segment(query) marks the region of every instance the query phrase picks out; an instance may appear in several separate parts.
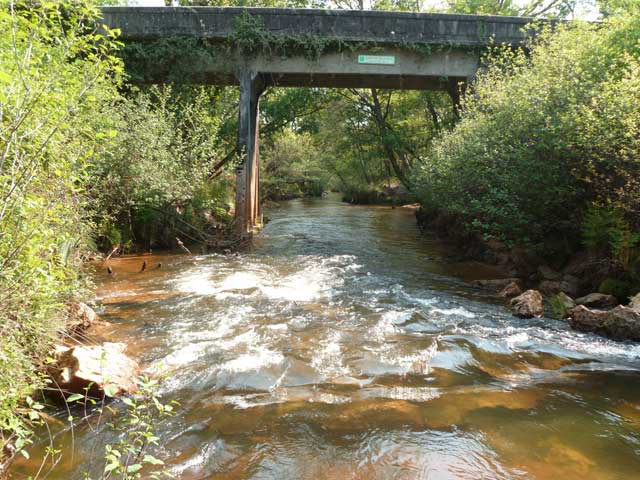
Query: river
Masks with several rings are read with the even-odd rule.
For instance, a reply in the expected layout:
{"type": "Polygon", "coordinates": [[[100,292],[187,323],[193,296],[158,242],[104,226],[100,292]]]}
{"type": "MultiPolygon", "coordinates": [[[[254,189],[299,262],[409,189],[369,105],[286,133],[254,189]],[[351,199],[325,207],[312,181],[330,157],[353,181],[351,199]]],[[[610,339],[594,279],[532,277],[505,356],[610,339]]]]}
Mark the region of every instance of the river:
{"type": "MultiPolygon", "coordinates": [[[[111,341],[123,341],[146,369],[171,372],[159,391],[163,399],[181,402],[175,415],[158,423],[158,453],[178,479],[599,479],[640,479],[640,347],[570,330],[565,322],[548,319],[517,320],[501,303],[472,288],[466,281],[495,274],[481,265],[456,262],[444,244],[418,232],[411,210],[349,206],[331,198],[283,202],[267,212],[271,219],[250,250],[238,255],[147,255],[148,269],[140,274],[141,256],[111,261],[116,277],[111,279],[101,268],[96,274],[103,318],[112,324],[102,334],[111,341]]],[[[67,451],[48,479],[81,479],[84,471],[99,479],[104,445],[115,438],[103,421],[100,426],[52,427],[55,443],[67,451]]],[[[20,460],[14,468],[15,479],[35,473],[50,438],[43,431],[31,451],[31,461],[20,460]]],[[[56,416],[64,421],[68,413],[62,409],[56,416]]]]}

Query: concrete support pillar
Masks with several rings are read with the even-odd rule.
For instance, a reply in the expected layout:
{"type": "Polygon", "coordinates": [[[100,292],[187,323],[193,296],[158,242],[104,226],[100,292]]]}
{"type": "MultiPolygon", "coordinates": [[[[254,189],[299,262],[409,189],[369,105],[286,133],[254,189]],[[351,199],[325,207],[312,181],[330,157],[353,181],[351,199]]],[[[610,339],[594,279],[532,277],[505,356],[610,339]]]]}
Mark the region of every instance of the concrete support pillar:
{"type": "Polygon", "coordinates": [[[461,106],[461,99],[467,87],[467,83],[456,79],[448,79],[447,84],[447,90],[452,100],[453,106],[453,111],[456,118],[460,118],[461,106]]]}
{"type": "Polygon", "coordinates": [[[262,225],[262,214],[260,205],[259,188],[259,99],[264,89],[264,83],[259,73],[247,70],[239,73],[240,87],[240,94],[237,151],[242,161],[236,172],[236,209],[235,213],[236,231],[239,238],[249,238],[254,230],[262,225]]]}

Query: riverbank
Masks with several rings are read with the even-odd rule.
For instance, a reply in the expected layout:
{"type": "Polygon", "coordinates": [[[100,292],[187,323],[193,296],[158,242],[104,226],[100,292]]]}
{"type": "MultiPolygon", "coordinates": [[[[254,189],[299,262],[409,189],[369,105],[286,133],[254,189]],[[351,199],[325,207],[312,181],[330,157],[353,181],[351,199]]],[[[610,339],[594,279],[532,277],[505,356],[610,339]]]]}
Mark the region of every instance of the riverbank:
{"type": "MultiPolygon", "coordinates": [[[[478,287],[486,289],[503,298],[512,299],[527,291],[538,292],[546,305],[547,314],[557,318],[567,318],[576,329],[597,332],[620,339],[640,340],[640,312],[633,300],[640,291],[640,285],[625,277],[625,272],[607,257],[597,253],[584,250],[572,251],[566,249],[560,254],[543,257],[522,246],[510,247],[495,239],[485,240],[479,235],[471,233],[462,217],[436,212],[428,212],[421,208],[416,211],[416,219],[421,229],[431,231],[451,242],[464,258],[476,260],[495,265],[501,270],[501,278],[484,279],[475,283],[478,287]],[[623,319],[604,314],[602,310],[614,310],[620,305],[623,319]],[[611,327],[611,322],[628,324],[626,328],[611,327]],[[626,305],[631,305],[631,309],[625,310],[626,305]],[[580,305],[584,309],[574,309],[580,305]]],[[[545,309],[542,305],[533,308],[535,317],[544,314],[545,309]]]]}

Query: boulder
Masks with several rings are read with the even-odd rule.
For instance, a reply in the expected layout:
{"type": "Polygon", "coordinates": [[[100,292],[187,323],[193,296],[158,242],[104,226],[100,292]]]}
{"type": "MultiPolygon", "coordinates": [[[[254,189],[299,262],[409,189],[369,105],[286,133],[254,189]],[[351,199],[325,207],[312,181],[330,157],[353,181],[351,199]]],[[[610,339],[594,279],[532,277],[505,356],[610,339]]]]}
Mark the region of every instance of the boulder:
{"type": "Polygon", "coordinates": [[[616,306],[619,302],[614,296],[606,294],[598,293],[592,293],[585,296],[576,299],[576,304],[583,305],[587,307],[596,308],[612,308],[616,306]]]}
{"type": "Polygon", "coordinates": [[[547,280],[560,280],[562,277],[562,273],[556,271],[550,267],[545,265],[540,265],[538,268],[538,273],[542,279],[547,280]]]}
{"type": "Polygon", "coordinates": [[[87,329],[94,324],[101,323],[101,320],[94,310],[83,302],[73,301],[68,304],[69,316],[69,322],[66,329],[72,334],[81,332],[87,329]]]}
{"type": "Polygon", "coordinates": [[[575,254],[564,268],[563,273],[574,276],[581,277],[585,275],[592,267],[594,260],[591,255],[587,252],[580,252],[575,254]]]}
{"type": "Polygon", "coordinates": [[[623,340],[629,340],[640,341],[640,313],[632,308],[622,306],[618,306],[607,312],[602,327],[603,333],[614,339],[623,340]]]}
{"type": "Polygon", "coordinates": [[[629,340],[640,341],[640,313],[629,307],[622,306],[618,306],[611,310],[595,310],[589,309],[582,305],[579,305],[570,311],[570,325],[578,330],[595,332],[617,340],[629,340]]]}
{"type": "Polygon", "coordinates": [[[630,308],[635,311],[640,312],[640,293],[637,293],[636,295],[630,298],[629,308],[630,308]]]}
{"type": "Polygon", "coordinates": [[[125,354],[126,345],[122,343],[105,343],[97,346],[79,346],[71,347],[57,346],[54,354],[55,362],[49,370],[54,388],[60,388],[65,395],[76,393],[89,395],[94,397],[111,396],[115,397],[136,392],[136,381],[140,373],[140,369],[136,361],[132,359],[125,354]]]}
{"type": "Polygon", "coordinates": [[[591,310],[583,305],[579,305],[573,308],[568,311],[569,318],[569,322],[572,328],[583,331],[588,331],[592,332],[601,330],[607,314],[607,311],[597,310],[591,310]]]}
{"type": "Polygon", "coordinates": [[[518,296],[522,294],[522,290],[520,286],[519,282],[513,281],[506,285],[497,295],[504,298],[510,298],[518,296]]]}
{"type": "Polygon", "coordinates": [[[564,292],[560,292],[560,293],[556,295],[556,298],[566,310],[569,310],[575,307],[576,305],[575,301],[568,295],[564,292]]]}
{"type": "Polygon", "coordinates": [[[528,290],[511,300],[511,307],[514,314],[522,318],[530,318],[544,315],[544,306],[542,294],[536,290],[528,290]]]}

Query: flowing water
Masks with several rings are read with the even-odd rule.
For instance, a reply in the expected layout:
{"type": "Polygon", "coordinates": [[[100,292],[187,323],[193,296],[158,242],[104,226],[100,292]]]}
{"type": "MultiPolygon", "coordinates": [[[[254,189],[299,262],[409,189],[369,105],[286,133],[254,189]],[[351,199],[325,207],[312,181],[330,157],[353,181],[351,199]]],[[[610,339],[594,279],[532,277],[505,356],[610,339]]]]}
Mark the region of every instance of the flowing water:
{"type": "MultiPolygon", "coordinates": [[[[162,398],[180,401],[176,414],[158,424],[158,453],[178,479],[640,479],[640,347],[569,330],[565,322],[548,319],[515,319],[501,303],[483,295],[462,280],[494,276],[479,265],[455,263],[437,241],[419,235],[410,210],[349,206],[330,199],[285,202],[268,212],[272,218],[250,251],[238,255],[146,256],[149,268],[140,274],[141,257],[111,261],[116,278],[97,272],[103,317],[111,323],[104,337],[127,342],[130,353],[151,371],[163,368],[171,373],[160,391],[162,398]]],[[[99,477],[105,443],[115,440],[107,426],[61,427],[68,413],[62,409],[60,426],[51,421],[55,443],[69,451],[47,478],[80,480],[84,471],[99,477]]],[[[48,442],[45,433],[31,451],[32,461],[19,461],[14,470],[16,479],[35,473],[48,442]]]]}

